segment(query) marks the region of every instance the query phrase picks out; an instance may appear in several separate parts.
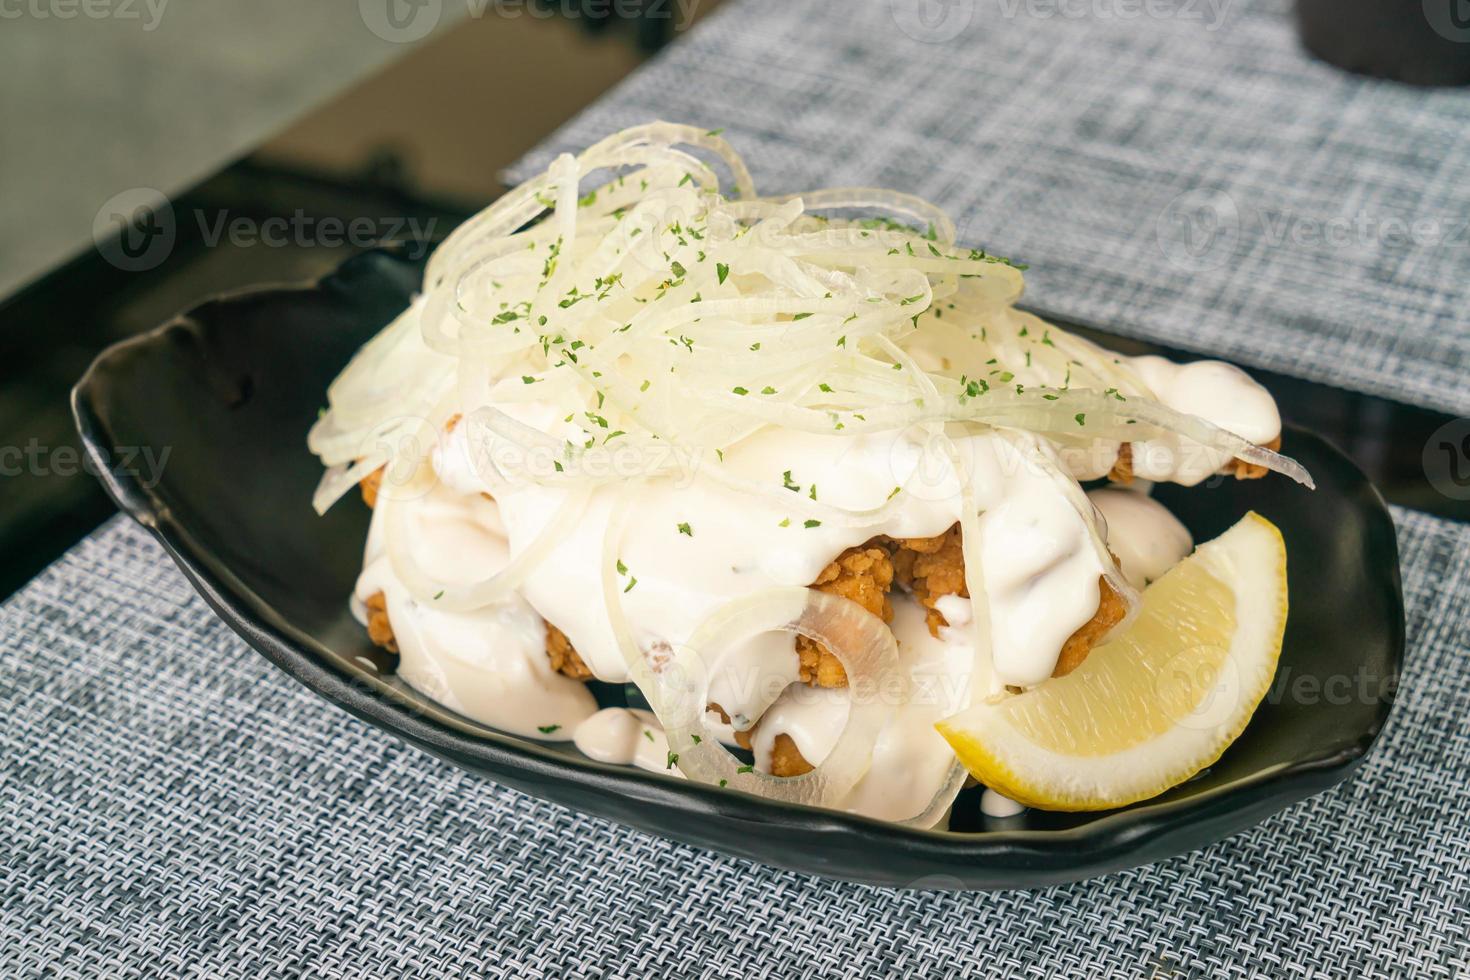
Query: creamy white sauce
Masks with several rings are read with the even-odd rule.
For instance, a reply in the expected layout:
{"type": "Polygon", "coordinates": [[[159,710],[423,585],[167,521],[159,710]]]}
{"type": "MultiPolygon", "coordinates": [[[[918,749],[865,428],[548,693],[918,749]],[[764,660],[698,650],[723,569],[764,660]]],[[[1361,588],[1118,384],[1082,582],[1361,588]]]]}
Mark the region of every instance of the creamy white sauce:
{"type": "Polygon", "coordinates": [[[491,575],[508,561],[495,505],[481,496],[458,494],[441,485],[419,499],[397,502],[380,495],[366,547],[365,566],[354,592],[359,604],[381,591],[399,650],[398,676],[416,690],[469,718],[518,735],[549,740],[569,740],[576,726],[598,709],[586,686],[553,672],[545,652],[545,623],[529,604],[514,595],[492,606],[469,612],[448,612],[414,597],[394,573],[385,549],[384,517],[392,506],[409,508],[411,524],[410,545],[418,562],[448,581],[470,581],[491,575]]]}
{"type": "MultiPolygon", "coordinates": [[[[1198,361],[1180,365],[1154,355],[1130,358],[1132,368],[1163,404],[1183,413],[1197,415],[1255,444],[1263,445],[1280,436],[1281,422],[1277,406],[1268,391],[1237,367],[1220,361],[1198,361]]],[[[1180,436],[1169,434],[1132,443],[1132,466],[1134,474],[1143,479],[1194,486],[1222,469],[1232,459],[1228,454],[1209,449],[1180,436]]]]}
{"type": "MultiPolygon", "coordinates": [[[[776,492],[776,499],[731,493],[696,467],[686,485],[663,477],[639,487],[627,517],[619,555],[628,571],[619,583],[623,608],[641,649],[680,643],[717,609],[740,597],[779,586],[806,586],[838,553],[882,533],[901,538],[939,535],[959,520],[960,496],[956,472],[946,457],[904,436],[840,437],[768,429],[726,452],[724,461],[702,461],[776,492]],[[907,486],[905,503],[885,520],[855,528],[828,521],[808,528],[801,512],[785,505],[781,489],[788,473],[797,493],[809,496],[815,484],[819,500],[852,509],[878,508],[898,486],[907,486]]],[[[999,683],[1030,685],[1050,675],[1063,641],[1094,614],[1098,603],[1098,579],[1108,568],[1092,546],[1085,519],[1068,500],[1053,474],[1045,472],[1003,435],[987,433],[955,439],[976,491],[993,659],[999,683]]],[[[521,591],[536,611],[563,630],[597,677],[619,683],[629,674],[600,598],[603,542],[618,486],[597,490],[581,517],[526,579],[521,591]]],[[[740,653],[741,691],[712,698],[733,714],[755,719],[796,675],[790,637],[774,637],[740,653]]],[[[528,547],[566,499],[566,491],[526,486],[498,488],[496,494],[513,553],[528,547]]]]}
{"type": "Polygon", "coordinates": [[[990,788],[986,788],[982,794],[981,803],[981,810],[985,816],[998,819],[1003,819],[1017,816],[1027,809],[1022,805],[990,788]]]}
{"type": "Polygon", "coordinates": [[[1120,569],[1131,585],[1141,590],[1149,583],[1159,578],[1193,550],[1193,540],[1189,531],[1161,504],[1139,489],[1110,487],[1092,490],[1087,495],[1105,518],[1109,547],[1118,558],[1120,569]]]}
{"type": "MultiPolygon", "coordinates": [[[[1282,421],[1271,393],[1240,369],[1225,362],[1206,360],[1180,365],[1155,355],[1119,359],[1149,388],[1160,403],[1179,412],[1195,415],[1261,446],[1279,437],[1282,421]]],[[[1194,486],[1226,467],[1232,458],[1229,454],[1206,448],[1182,436],[1167,434],[1131,443],[1132,470],[1136,479],[1194,486]]],[[[1058,452],[1068,472],[1081,482],[1106,477],[1116,462],[1122,442],[1109,439],[1066,438],[1058,440],[1058,452]]]]}
{"type": "Polygon", "coordinates": [[[669,748],[665,732],[651,712],[617,707],[601,709],[576,727],[573,738],[574,744],[583,754],[596,761],[617,765],[632,765],[647,770],[683,779],[683,774],[668,762],[669,748]]]}

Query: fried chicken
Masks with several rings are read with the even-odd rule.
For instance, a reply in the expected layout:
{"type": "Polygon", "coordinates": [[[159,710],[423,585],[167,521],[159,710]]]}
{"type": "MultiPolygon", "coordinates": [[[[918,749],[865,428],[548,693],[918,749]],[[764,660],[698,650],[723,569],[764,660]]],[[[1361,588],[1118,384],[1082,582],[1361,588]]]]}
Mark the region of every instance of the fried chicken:
{"type": "Polygon", "coordinates": [[[1077,668],[1108,632],[1125,618],[1128,612],[1128,607],[1121,594],[1108,583],[1105,577],[1099,576],[1100,601],[1097,610],[1093,617],[1076,630],[1063,644],[1052,677],[1063,677],[1077,668]]]}
{"type": "Polygon", "coordinates": [[[949,594],[969,598],[965,575],[965,567],[960,526],[956,523],[947,531],[935,537],[889,540],[893,551],[897,581],[914,596],[926,610],[926,621],[932,635],[938,637],[938,630],[948,624],[936,607],[937,600],[949,594]]]}
{"type": "MultiPolygon", "coordinates": [[[[805,759],[793,739],[785,733],[778,733],[773,741],[770,765],[770,774],[779,777],[797,776],[812,771],[815,767],[805,759]]],[[[753,740],[759,725],[759,722],[746,731],[733,731],[733,738],[738,746],[748,751],[753,749],[753,740]]],[[[718,714],[724,724],[730,724],[730,717],[719,704],[711,703],[706,708],[718,714]]]]}
{"type": "Polygon", "coordinates": [[[812,771],[815,767],[805,759],[793,739],[784,733],[776,735],[773,741],[770,763],[770,774],[777,777],[789,777],[802,775],[812,771]]]}
{"type": "MultiPolygon", "coordinates": [[[[930,538],[896,539],[880,536],[844,552],[825,569],[811,587],[854,600],[887,623],[893,619],[889,593],[894,582],[905,589],[926,609],[926,623],[934,637],[948,622],[936,606],[941,597],[952,595],[968,598],[961,531],[957,523],[944,533],[930,538]]],[[[1127,607],[1120,594],[1100,577],[1100,600],[1096,613],[1064,642],[1053,676],[1062,677],[1077,667],[1099,641],[1126,616],[1127,607]]],[[[820,687],[844,687],[848,681],[841,664],[832,653],[808,638],[798,636],[797,647],[801,662],[799,680],[820,687]]]]}
{"type": "Polygon", "coordinates": [[[385,467],[379,467],[361,480],[359,486],[363,501],[370,510],[375,508],[385,471],[385,467]]]}
{"type": "Polygon", "coordinates": [[[546,649],[552,668],[570,679],[585,681],[594,678],[592,673],[563,632],[554,625],[546,623],[546,649]]]}
{"type": "MultiPolygon", "coordinates": [[[[894,567],[889,552],[874,539],[863,546],[848,549],[826,566],[810,587],[817,590],[854,601],[871,613],[889,623],[893,614],[888,595],[894,580],[894,567]]],[[[820,644],[805,636],[798,635],[796,647],[800,662],[799,678],[802,682],[822,687],[841,687],[847,684],[845,672],[838,658],[820,644]]]]}
{"type": "MultiPolygon", "coordinates": [[[[1120,447],[1118,456],[1108,476],[1112,482],[1126,485],[1131,484],[1134,478],[1132,447],[1130,443],[1123,443],[1120,447]]],[[[1263,478],[1269,472],[1265,467],[1238,459],[1232,459],[1227,465],[1227,472],[1231,473],[1239,480],[1263,478]]],[[[1261,447],[1273,451],[1279,451],[1282,445],[1281,435],[1261,447]]]]}
{"type": "Polygon", "coordinates": [[[368,612],[368,620],[367,627],[370,640],[376,645],[394,653],[398,652],[396,641],[386,610],[386,597],[381,591],[367,599],[365,605],[368,612]]]}
{"type": "Polygon", "coordinates": [[[1113,482],[1124,485],[1131,485],[1134,477],[1131,443],[1121,443],[1117,457],[1108,475],[1108,479],[1113,482]]]}

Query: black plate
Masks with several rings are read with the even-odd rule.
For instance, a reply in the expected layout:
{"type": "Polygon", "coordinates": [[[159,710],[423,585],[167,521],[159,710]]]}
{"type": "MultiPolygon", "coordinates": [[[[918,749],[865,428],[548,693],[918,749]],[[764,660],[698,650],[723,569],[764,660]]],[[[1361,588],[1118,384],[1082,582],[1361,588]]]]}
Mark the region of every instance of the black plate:
{"type": "Polygon", "coordinates": [[[420,265],[381,250],[358,256],[315,285],[265,289],[214,299],[144,336],[118,345],[101,355],[74,391],[74,409],[81,434],[117,504],[155,534],[210,605],[258,651],[326,699],[432,753],[527,792],[663,836],[792,869],[875,884],[959,888],[1033,887],[1078,879],[1164,858],[1217,840],[1342,779],[1361,761],[1386,720],[1402,659],[1404,622],[1394,528],[1380,496],[1352,463],[1324,440],[1298,429],[1287,431],[1288,449],[1314,473],[1319,489],[1312,493],[1278,478],[1183,491],[1164,487],[1160,494],[1201,541],[1215,536],[1252,507],[1280,525],[1288,544],[1292,604],[1278,682],[1241,739],[1206,774],[1151,801],[1104,814],[1052,814],[1035,811],[1002,823],[979,816],[976,792],[962,794],[949,832],[916,831],[841,813],[792,806],[587,760],[568,748],[500,734],[457,716],[400,685],[346,609],[359,564],[369,511],[349,500],[319,519],[308,504],[321,470],[303,441],[329,383],[355,350],[405,306],[419,282],[420,265]],[[132,446],[171,451],[162,481],[151,487],[124,464],[132,446]]]}

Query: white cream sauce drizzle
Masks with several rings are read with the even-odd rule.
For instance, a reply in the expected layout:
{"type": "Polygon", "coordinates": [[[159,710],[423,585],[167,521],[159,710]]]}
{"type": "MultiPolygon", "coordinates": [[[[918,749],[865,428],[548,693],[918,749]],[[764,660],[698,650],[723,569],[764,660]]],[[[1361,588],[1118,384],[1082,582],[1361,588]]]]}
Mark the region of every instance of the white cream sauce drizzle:
{"type": "MultiPolygon", "coordinates": [[[[1198,361],[1180,365],[1155,355],[1130,358],[1131,366],[1164,404],[1181,412],[1199,416],[1260,446],[1280,436],[1281,422],[1276,404],[1268,391],[1239,368],[1220,361],[1198,361]]],[[[1195,486],[1230,462],[1228,454],[1206,448],[1172,433],[1132,444],[1133,473],[1141,479],[1195,486]]]]}
{"type": "Polygon", "coordinates": [[[668,762],[669,746],[663,729],[651,712],[610,706],[597,712],[582,722],[575,730],[573,740],[578,750],[596,761],[617,765],[630,765],[679,778],[684,775],[668,762]]]}
{"type": "Polygon", "coordinates": [[[400,652],[398,677],[421,693],[474,720],[519,735],[550,740],[569,740],[576,726],[598,709],[587,686],[553,672],[545,652],[545,623],[532,607],[517,595],[487,608],[466,612],[447,612],[414,597],[395,575],[385,551],[384,522],[389,507],[410,507],[413,532],[410,544],[419,563],[451,581],[480,579],[506,564],[507,554],[495,504],[476,494],[462,495],[440,485],[418,500],[394,501],[381,494],[368,537],[364,568],[354,592],[359,604],[381,591],[400,652]]]}
{"type": "Polygon", "coordinates": [[[986,788],[982,794],[981,803],[981,810],[985,816],[998,819],[1003,819],[1017,816],[1027,808],[991,788],[986,788]]]}
{"type": "Polygon", "coordinates": [[[1193,540],[1189,531],[1161,504],[1145,493],[1133,488],[1109,487],[1089,491],[1088,496],[1106,520],[1108,545],[1118,558],[1120,569],[1129,582],[1141,590],[1149,583],[1159,578],[1193,550],[1193,540]]]}
{"type": "MultiPolygon", "coordinates": [[[[1269,443],[1281,434],[1281,421],[1275,401],[1267,390],[1239,368],[1222,361],[1203,360],[1180,365],[1155,355],[1120,358],[1120,363],[1136,374],[1162,404],[1181,412],[1196,415],[1259,446],[1269,443]]],[[[1167,434],[1130,443],[1134,477],[1144,480],[1194,486],[1223,469],[1232,460],[1228,454],[1206,448],[1181,436],[1167,434]]],[[[1108,474],[1116,461],[1121,443],[1113,439],[1070,440],[1058,450],[1069,472],[1078,480],[1100,479],[1108,474]]]]}
{"type": "MultiPolygon", "coordinates": [[[[628,516],[619,557],[628,570],[620,581],[623,606],[642,649],[681,642],[715,611],[734,599],[774,587],[809,585],[834,556],[877,535],[926,538],[943,532],[959,519],[959,485],[952,463],[935,447],[928,451],[910,437],[840,437],[768,429],[725,453],[725,459],[702,462],[778,492],[788,481],[796,493],[854,510],[881,507],[897,486],[906,486],[904,502],[886,519],[857,528],[826,521],[808,526],[801,512],[776,499],[732,493],[696,468],[684,487],[664,477],[639,489],[628,516]]],[[[1098,577],[1108,570],[1091,543],[1086,522],[1064,495],[1055,475],[1045,472],[1000,434],[989,432],[954,439],[975,488],[995,671],[1000,682],[1030,685],[1050,675],[1062,643],[1098,608],[1098,577]]],[[[601,602],[600,554],[617,486],[597,491],[579,521],[523,583],[522,594],[539,613],[563,630],[597,677],[618,683],[627,679],[627,670],[601,602]]],[[[791,639],[771,636],[738,655],[740,691],[714,699],[733,714],[756,719],[795,675],[791,639]]],[[[527,547],[564,500],[564,491],[534,486],[501,488],[496,493],[512,551],[527,547]]],[[[456,452],[457,428],[446,452],[456,452]]]]}

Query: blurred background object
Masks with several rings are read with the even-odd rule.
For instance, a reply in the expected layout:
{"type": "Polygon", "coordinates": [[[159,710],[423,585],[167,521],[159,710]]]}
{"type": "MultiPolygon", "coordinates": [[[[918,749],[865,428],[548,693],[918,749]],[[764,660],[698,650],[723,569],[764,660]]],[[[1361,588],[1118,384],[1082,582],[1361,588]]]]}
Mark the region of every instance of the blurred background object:
{"type": "Polygon", "coordinates": [[[1297,0],[1296,10],[1301,37],[1306,48],[1324,61],[1352,72],[1425,86],[1456,86],[1470,84],[1470,0],[1297,0]]]}

